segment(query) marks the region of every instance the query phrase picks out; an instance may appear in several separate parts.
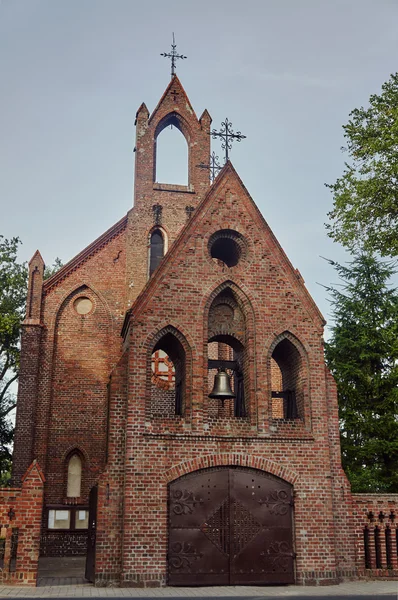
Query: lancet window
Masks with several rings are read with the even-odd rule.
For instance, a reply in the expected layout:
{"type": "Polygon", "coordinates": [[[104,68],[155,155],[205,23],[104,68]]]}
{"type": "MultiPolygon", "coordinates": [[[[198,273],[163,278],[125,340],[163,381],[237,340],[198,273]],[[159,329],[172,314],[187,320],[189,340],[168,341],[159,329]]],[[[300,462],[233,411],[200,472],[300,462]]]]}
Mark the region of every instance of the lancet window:
{"type": "Polygon", "coordinates": [[[76,498],[81,496],[82,470],[82,462],[80,456],[76,453],[70,457],[68,462],[67,479],[67,498],[72,498],[70,497],[76,498]]]}
{"type": "Polygon", "coordinates": [[[151,387],[150,412],[152,417],[164,417],[181,416],[184,410],[184,406],[186,382],[185,372],[186,368],[186,361],[185,352],[182,344],[178,338],[169,331],[156,343],[152,351],[151,358],[151,387]]]}
{"type": "Polygon", "coordinates": [[[208,325],[209,338],[208,343],[208,374],[209,394],[213,391],[216,375],[219,369],[226,371],[232,392],[234,397],[223,401],[212,398],[209,402],[209,412],[212,417],[236,417],[241,418],[247,416],[247,400],[245,396],[245,318],[233,291],[227,286],[214,299],[209,310],[208,325]]]}
{"type": "Polygon", "coordinates": [[[174,184],[184,186],[188,186],[188,144],[181,126],[181,117],[175,113],[170,113],[160,124],[156,133],[156,137],[155,156],[156,160],[155,173],[155,182],[162,184],[174,184]]]}
{"type": "Polygon", "coordinates": [[[304,396],[306,381],[306,370],[305,361],[294,343],[286,337],[277,344],[272,353],[271,362],[271,379],[272,395],[271,418],[278,419],[292,420],[302,418],[304,418],[304,396]]]}
{"type": "Polygon", "coordinates": [[[162,233],[160,229],[155,229],[152,233],[150,237],[150,249],[149,272],[149,276],[151,276],[158,266],[164,255],[164,239],[162,233]]]}

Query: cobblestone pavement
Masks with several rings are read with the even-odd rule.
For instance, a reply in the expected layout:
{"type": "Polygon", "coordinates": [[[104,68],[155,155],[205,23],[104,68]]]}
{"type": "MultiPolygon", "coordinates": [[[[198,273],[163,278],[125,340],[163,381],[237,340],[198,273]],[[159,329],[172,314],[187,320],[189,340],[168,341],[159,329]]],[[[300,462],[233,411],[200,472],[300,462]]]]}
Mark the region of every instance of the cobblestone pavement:
{"type": "Polygon", "coordinates": [[[178,598],[182,597],[191,598],[243,597],[258,600],[272,598],[296,598],[305,597],[309,598],[330,597],[367,597],[375,600],[384,597],[389,598],[398,598],[398,581],[390,581],[348,582],[335,586],[313,587],[291,586],[260,587],[256,586],[230,586],[185,588],[181,587],[149,588],[97,588],[88,583],[76,585],[71,582],[71,578],[64,578],[64,585],[59,578],[56,585],[50,585],[34,588],[11,586],[0,586],[0,597],[19,598],[81,598],[92,597],[135,598],[139,597],[164,598],[178,598]]]}

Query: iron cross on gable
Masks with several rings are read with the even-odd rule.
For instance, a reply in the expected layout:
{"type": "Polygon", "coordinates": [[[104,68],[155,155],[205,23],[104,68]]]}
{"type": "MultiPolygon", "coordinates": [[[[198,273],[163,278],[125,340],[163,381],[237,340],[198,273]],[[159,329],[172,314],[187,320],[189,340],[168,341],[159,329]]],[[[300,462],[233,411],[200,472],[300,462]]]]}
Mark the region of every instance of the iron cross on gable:
{"type": "Polygon", "coordinates": [[[209,164],[207,164],[201,163],[197,166],[202,169],[208,169],[210,174],[210,180],[212,184],[222,167],[219,163],[219,157],[215,155],[215,152],[213,151],[209,158],[209,164]]]}
{"type": "Polygon", "coordinates": [[[234,133],[232,129],[232,123],[228,121],[227,117],[224,122],[221,123],[221,128],[219,132],[214,129],[209,133],[214,139],[219,138],[222,140],[222,147],[225,151],[225,164],[229,159],[229,152],[232,148],[232,142],[235,140],[239,142],[247,137],[239,132],[234,133]]]}
{"type": "Polygon", "coordinates": [[[176,50],[176,45],[175,41],[174,32],[173,33],[173,41],[171,45],[171,52],[167,53],[161,53],[161,56],[172,59],[171,60],[171,77],[172,79],[175,74],[176,66],[176,60],[179,59],[186,59],[187,57],[183,55],[178,54],[176,50]]]}
{"type": "Polygon", "coordinates": [[[177,100],[178,95],[179,97],[179,93],[177,89],[175,87],[172,91],[171,89],[171,93],[173,96],[174,102],[178,101],[177,100]]]}

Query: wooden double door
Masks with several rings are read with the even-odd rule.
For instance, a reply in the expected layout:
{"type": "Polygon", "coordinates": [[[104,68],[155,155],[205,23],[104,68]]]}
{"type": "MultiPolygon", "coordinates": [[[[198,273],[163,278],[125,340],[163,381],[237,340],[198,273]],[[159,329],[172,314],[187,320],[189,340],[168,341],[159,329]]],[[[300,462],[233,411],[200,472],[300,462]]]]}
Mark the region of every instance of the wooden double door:
{"type": "Polygon", "coordinates": [[[252,469],[225,467],[194,472],[175,481],[169,486],[169,534],[168,557],[168,585],[201,585],[278,584],[294,583],[294,562],[292,521],[293,490],[291,485],[270,474],[252,469]]]}

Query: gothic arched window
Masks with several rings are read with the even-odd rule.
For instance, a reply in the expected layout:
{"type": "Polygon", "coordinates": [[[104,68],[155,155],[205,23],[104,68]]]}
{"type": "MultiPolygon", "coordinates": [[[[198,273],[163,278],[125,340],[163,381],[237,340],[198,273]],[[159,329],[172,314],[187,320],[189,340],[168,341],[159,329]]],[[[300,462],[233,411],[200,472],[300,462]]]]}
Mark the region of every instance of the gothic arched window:
{"type": "Polygon", "coordinates": [[[173,113],[165,118],[159,126],[156,136],[156,151],[155,182],[163,184],[172,184],[188,186],[189,180],[188,170],[189,158],[189,154],[188,141],[182,131],[179,117],[173,113]]]}
{"type": "Polygon", "coordinates": [[[150,409],[152,417],[171,417],[177,415],[182,417],[184,410],[184,399],[186,384],[186,359],[184,347],[177,337],[173,333],[168,332],[158,341],[152,351],[151,360],[151,400],[150,409]]]}
{"type": "Polygon", "coordinates": [[[67,481],[67,498],[72,497],[76,498],[81,496],[82,465],[82,461],[78,454],[73,454],[70,458],[68,462],[67,481]]]}
{"type": "Polygon", "coordinates": [[[272,353],[271,362],[272,409],[271,407],[272,418],[292,420],[293,419],[304,419],[304,400],[306,384],[306,369],[304,360],[295,344],[287,337],[283,337],[275,347],[272,353]]]}
{"type": "MultiPolygon", "coordinates": [[[[224,405],[216,402],[210,402],[209,407],[210,414],[215,417],[236,417],[243,418],[248,416],[247,402],[245,398],[245,375],[246,377],[246,389],[248,385],[246,362],[245,337],[246,333],[245,316],[237,301],[236,296],[228,286],[220,292],[214,299],[211,305],[208,316],[208,331],[209,335],[208,346],[209,393],[212,389],[217,369],[221,368],[225,369],[230,377],[230,383],[235,396],[234,401],[226,401],[224,405]]],[[[223,261],[223,258],[216,257],[223,261]]]]}
{"type": "Polygon", "coordinates": [[[160,230],[157,229],[152,232],[150,239],[150,256],[149,277],[155,271],[164,255],[164,241],[163,236],[160,230]]]}

